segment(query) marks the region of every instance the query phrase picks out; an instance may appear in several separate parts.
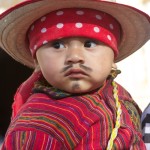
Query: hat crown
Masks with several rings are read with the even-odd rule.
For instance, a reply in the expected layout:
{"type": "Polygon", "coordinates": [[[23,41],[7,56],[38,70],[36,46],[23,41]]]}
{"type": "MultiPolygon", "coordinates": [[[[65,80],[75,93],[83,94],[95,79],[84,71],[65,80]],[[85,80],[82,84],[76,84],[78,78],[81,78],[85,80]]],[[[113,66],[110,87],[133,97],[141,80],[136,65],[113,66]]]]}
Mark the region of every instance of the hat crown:
{"type": "MultiPolygon", "coordinates": [[[[121,30],[126,34],[121,34],[121,41],[118,48],[119,50],[119,54],[115,60],[115,62],[121,61],[123,59],[127,57],[136,51],[150,39],[150,21],[149,15],[133,7],[119,3],[117,3],[117,0],[27,0],[15,6],[10,9],[10,10],[5,12],[0,15],[0,46],[11,56],[18,61],[30,67],[35,68],[34,62],[31,56],[31,53],[29,49],[28,40],[25,41],[28,29],[34,21],[48,13],[59,9],[80,7],[81,8],[96,9],[96,10],[105,12],[105,13],[109,14],[117,20],[121,26],[121,30]]],[[[107,27],[113,27],[111,24],[107,27]]],[[[82,26],[81,23],[76,25],[82,26]]],[[[59,28],[60,26],[63,24],[59,24],[59,28]]],[[[41,30],[44,31],[46,30],[41,30]]]]}
{"type": "Polygon", "coordinates": [[[112,2],[116,2],[116,0],[103,0],[105,1],[112,2]]]}

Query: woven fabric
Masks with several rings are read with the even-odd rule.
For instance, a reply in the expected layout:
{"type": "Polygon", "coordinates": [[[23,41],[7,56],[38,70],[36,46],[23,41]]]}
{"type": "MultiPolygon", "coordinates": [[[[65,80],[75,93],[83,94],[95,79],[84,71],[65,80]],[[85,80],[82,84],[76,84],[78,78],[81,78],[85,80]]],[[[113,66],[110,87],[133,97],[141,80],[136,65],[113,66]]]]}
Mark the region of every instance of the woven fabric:
{"type": "Polygon", "coordinates": [[[14,102],[12,107],[13,109],[12,116],[12,120],[15,117],[19,110],[22,106],[27,100],[31,94],[32,93],[32,89],[34,85],[35,82],[39,80],[39,79],[43,77],[41,71],[39,71],[35,70],[29,78],[21,84],[17,90],[17,91],[14,97],[14,102]]]}
{"type": "MultiPolygon", "coordinates": [[[[111,85],[112,80],[108,80],[105,84],[101,89],[90,94],[77,96],[68,97],[56,100],[52,98],[49,93],[36,93],[32,95],[19,111],[17,116],[13,119],[9,128],[7,132],[2,150],[6,149],[13,150],[18,150],[22,149],[29,150],[31,149],[36,150],[54,150],[65,149],[69,150],[72,149],[81,150],[90,149],[99,150],[106,149],[111,133],[115,123],[116,117],[116,107],[114,99],[112,93],[113,88],[111,85]]],[[[121,120],[121,127],[120,127],[116,138],[113,145],[113,149],[122,149],[145,150],[145,146],[142,140],[141,130],[139,127],[140,122],[133,123],[132,119],[136,116],[139,120],[140,116],[139,117],[140,112],[139,109],[130,96],[119,84],[118,87],[119,97],[121,104],[122,111],[121,120]],[[134,108],[135,113],[129,113],[129,108],[134,108]],[[126,103],[132,107],[126,108],[126,103]]]]}
{"type": "Polygon", "coordinates": [[[69,9],[64,9],[55,11],[48,14],[42,17],[35,22],[31,27],[29,31],[29,33],[30,49],[33,56],[35,56],[36,50],[43,45],[51,41],[56,40],[62,38],[79,36],[81,37],[85,37],[95,39],[104,43],[110,47],[111,47],[114,52],[115,56],[116,57],[118,53],[118,44],[120,40],[120,36],[121,32],[120,24],[111,16],[110,15],[100,11],[90,9],[80,8],[73,8],[69,9]]]}

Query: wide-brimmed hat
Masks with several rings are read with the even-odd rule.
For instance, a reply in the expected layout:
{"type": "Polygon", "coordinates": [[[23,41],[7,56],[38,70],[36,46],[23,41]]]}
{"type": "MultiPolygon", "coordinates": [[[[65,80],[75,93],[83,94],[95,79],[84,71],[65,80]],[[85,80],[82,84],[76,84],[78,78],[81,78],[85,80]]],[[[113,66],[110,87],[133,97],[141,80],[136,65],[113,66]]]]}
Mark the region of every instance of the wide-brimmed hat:
{"type": "Polygon", "coordinates": [[[29,42],[27,38],[27,32],[32,23],[39,18],[50,12],[61,9],[66,8],[87,8],[99,10],[107,13],[114,17],[121,25],[122,33],[121,41],[118,46],[119,54],[115,60],[117,62],[125,58],[142,47],[150,38],[150,17],[143,12],[133,7],[122,4],[117,3],[113,0],[104,0],[106,1],[100,0],[27,0],[9,9],[0,15],[0,47],[5,50],[8,54],[16,60],[34,69],[34,61],[32,57],[31,53],[29,49],[29,42]]]}

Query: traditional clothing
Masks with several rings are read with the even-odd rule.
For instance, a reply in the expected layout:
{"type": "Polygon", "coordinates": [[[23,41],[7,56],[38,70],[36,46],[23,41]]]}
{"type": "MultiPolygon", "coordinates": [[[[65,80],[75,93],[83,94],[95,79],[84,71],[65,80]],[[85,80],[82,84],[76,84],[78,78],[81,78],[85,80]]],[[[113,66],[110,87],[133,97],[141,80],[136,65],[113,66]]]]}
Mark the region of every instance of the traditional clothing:
{"type": "MultiPolygon", "coordinates": [[[[123,150],[131,149],[136,150],[146,150],[143,140],[142,139],[140,123],[140,111],[128,92],[110,78],[107,79],[102,87],[91,92],[78,94],[69,94],[52,87],[36,74],[33,74],[28,81],[23,84],[19,89],[15,97],[15,102],[13,106],[13,115],[11,123],[7,132],[2,150],[32,150],[66,150],[74,149],[77,150],[86,149],[90,150],[94,149],[103,150],[105,149],[110,150],[112,149],[123,150]],[[32,93],[30,93],[33,86],[34,81],[37,81],[33,89],[32,93]]],[[[39,66],[35,63],[36,51],[42,46],[51,41],[63,38],[76,37],[85,37],[98,40],[111,48],[114,53],[114,62],[120,61],[127,57],[140,48],[150,39],[150,17],[143,12],[135,8],[125,5],[117,3],[113,0],[27,0],[7,10],[7,11],[0,15],[0,46],[16,60],[34,69],[39,66]]],[[[95,82],[100,80],[92,79],[98,71],[94,71],[93,75],[87,75],[93,90],[95,82]]],[[[54,71],[51,69],[43,69],[37,58],[37,60],[43,75],[46,70],[51,70],[47,74],[54,71]]],[[[77,71],[78,68],[74,68],[73,73],[82,73],[86,76],[81,70],[77,71]]],[[[63,63],[66,64],[64,57],[59,65],[63,63]]],[[[101,75],[106,79],[110,72],[106,75],[101,75]]],[[[100,59],[104,56],[101,55],[96,58],[100,59]]],[[[98,64],[94,63],[103,66],[105,62],[98,64]]],[[[65,82],[60,84],[68,86],[65,82]]],[[[55,66],[60,72],[59,67],[55,66]]],[[[77,61],[76,63],[81,63],[81,61],[77,61]]],[[[55,65],[53,62],[49,65],[55,65]]],[[[54,80],[52,75],[51,81],[54,80]]],[[[92,58],[88,61],[92,62],[92,58]]],[[[91,63],[90,67],[94,67],[91,63]]],[[[80,79],[79,75],[76,79],[80,79]]],[[[91,55],[86,55],[90,57],[91,55]]],[[[50,82],[50,84],[55,85],[50,82]]],[[[113,66],[108,67],[107,69],[113,66]]]]}
{"type": "MultiPolygon", "coordinates": [[[[109,79],[105,82],[104,86],[97,90],[87,94],[83,95],[71,95],[62,91],[46,85],[44,81],[36,83],[33,89],[33,93],[21,108],[18,113],[12,121],[6,135],[5,141],[2,150],[8,149],[11,150],[29,149],[44,150],[74,149],[79,150],[84,149],[88,149],[101,150],[106,149],[113,127],[114,129],[116,118],[116,107],[114,98],[112,93],[113,87],[111,84],[113,79],[109,79]]],[[[113,149],[124,150],[122,149],[144,150],[146,149],[142,138],[140,123],[140,116],[141,112],[138,107],[133,100],[130,95],[124,88],[117,84],[118,86],[118,94],[121,105],[122,112],[121,119],[121,125],[118,131],[117,136],[113,144],[113,149]]]]}

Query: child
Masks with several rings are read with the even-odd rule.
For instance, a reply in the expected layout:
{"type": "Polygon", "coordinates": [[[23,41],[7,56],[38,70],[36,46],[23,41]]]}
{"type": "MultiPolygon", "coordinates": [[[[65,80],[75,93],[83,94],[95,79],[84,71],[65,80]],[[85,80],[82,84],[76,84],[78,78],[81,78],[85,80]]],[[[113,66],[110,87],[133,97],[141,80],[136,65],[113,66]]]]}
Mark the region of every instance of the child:
{"type": "Polygon", "coordinates": [[[140,116],[141,112],[127,91],[113,80],[119,72],[116,67],[115,63],[122,60],[137,50],[147,42],[150,38],[150,19],[148,15],[132,7],[116,3],[111,1],[85,0],[28,0],[8,10],[1,15],[0,28],[0,46],[16,60],[30,67],[35,68],[35,70],[29,79],[22,84],[15,95],[15,100],[13,106],[13,114],[11,123],[6,134],[2,150],[18,150],[22,149],[47,150],[71,149],[82,150],[88,149],[90,150],[115,149],[119,150],[124,149],[145,150],[146,148],[142,139],[140,123],[140,116]]]}

